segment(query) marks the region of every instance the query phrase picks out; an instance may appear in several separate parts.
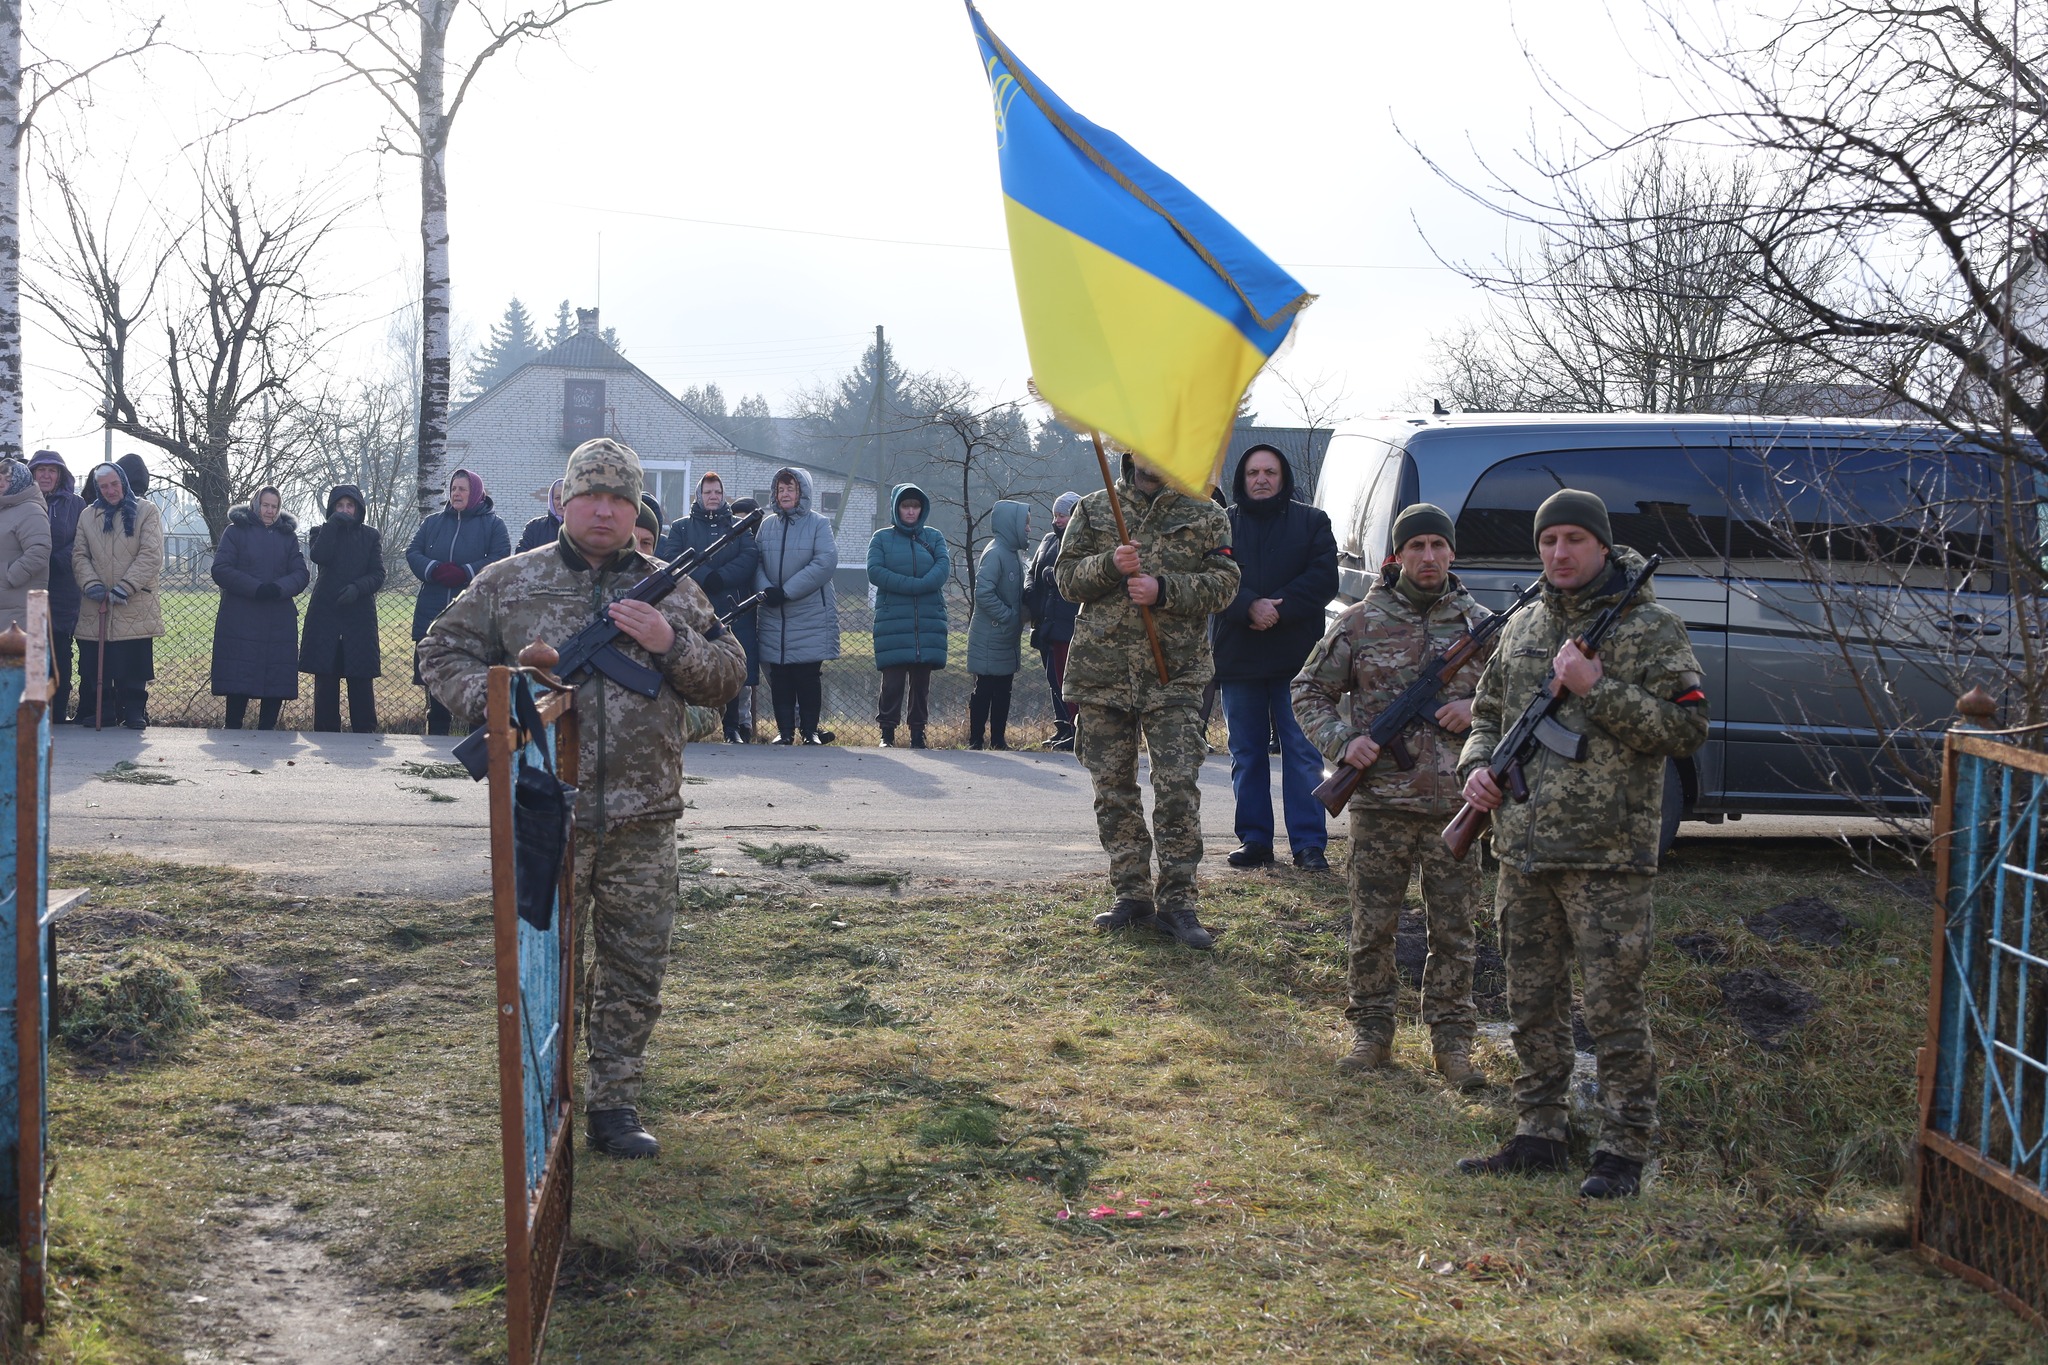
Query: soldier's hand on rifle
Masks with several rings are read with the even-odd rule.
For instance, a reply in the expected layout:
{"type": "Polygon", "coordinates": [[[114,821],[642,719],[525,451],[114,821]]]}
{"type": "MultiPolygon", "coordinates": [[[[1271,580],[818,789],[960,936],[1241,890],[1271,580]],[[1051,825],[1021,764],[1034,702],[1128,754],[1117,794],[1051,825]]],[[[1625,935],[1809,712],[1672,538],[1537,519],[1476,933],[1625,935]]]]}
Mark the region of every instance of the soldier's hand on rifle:
{"type": "Polygon", "coordinates": [[[612,604],[609,610],[610,619],[626,634],[654,656],[664,655],[675,643],[675,629],[664,615],[655,607],[644,602],[622,599],[612,604]]]}
{"type": "Polygon", "coordinates": [[[1598,657],[1581,652],[1576,640],[1568,638],[1560,648],[1553,662],[1553,672],[1558,681],[1573,694],[1582,697],[1589,693],[1604,675],[1604,669],[1598,657]]]}
{"type": "Polygon", "coordinates": [[[1474,772],[1465,785],[1463,791],[1464,799],[1477,809],[1489,812],[1498,808],[1503,803],[1503,794],[1489,770],[1482,767],[1474,772]]]}
{"type": "Polygon", "coordinates": [[[1135,544],[1126,542],[1118,545],[1113,553],[1113,562],[1118,571],[1128,577],[1140,573],[1139,551],[1135,544]]]}
{"type": "Polygon", "coordinates": [[[1434,717],[1436,724],[1449,733],[1460,734],[1469,730],[1472,722],[1472,703],[1470,699],[1450,701],[1437,710],[1434,717]]]}
{"type": "Polygon", "coordinates": [[[1371,767],[1377,760],[1381,752],[1380,747],[1369,735],[1359,735],[1349,742],[1343,752],[1341,761],[1362,771],[1371,767]]]}
{"type": "Polygon", "coordinates": [[[1159,582],[1155,576],[1139,574],[1126,579],[1128,596],[1133,603],[1140,606],[1151,606],[1159,600],[1159,582]]]}
{"type": "Polygon", "coordinates": [[[1278,623],[1280,599],[1268,599],[1263,598],[1255,600],[1250,604],[1249,611],[1250,624],[1253,629],[1263,631],[1271,628],[1278,623]]]}

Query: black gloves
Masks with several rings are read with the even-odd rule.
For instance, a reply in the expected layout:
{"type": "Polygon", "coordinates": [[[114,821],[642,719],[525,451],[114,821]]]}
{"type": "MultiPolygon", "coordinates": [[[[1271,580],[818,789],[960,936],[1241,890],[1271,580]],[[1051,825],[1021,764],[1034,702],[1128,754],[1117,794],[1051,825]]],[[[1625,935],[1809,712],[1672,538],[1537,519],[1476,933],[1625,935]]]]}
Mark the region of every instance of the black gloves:
{"type": "Polygon", "coordinates": [[[713,570],[705,575],[699,584],[708,597],[726,591],[727,585],[719,571],[713,570]]]}
{"type": "Polygon", "coordinates": [[[258,586],[254,594],[255,601],[273,601],[281,599],[282,593],[278,584],[274,582],[266,582],[258,586]]]}
{"type": "Polygon", "coordinates": [[[781,606],[788,600],[783,588],[777,585],[770,585],[761,592],[761,601],[764,606],[781,606]]]}
{"type": "Polygon", "coordinates": [[[336,600],[338,606],[345,607],[353,605],[360,598],[360,590],[358,586],[352,583],[344,586],[337,595],[336,600]]]}

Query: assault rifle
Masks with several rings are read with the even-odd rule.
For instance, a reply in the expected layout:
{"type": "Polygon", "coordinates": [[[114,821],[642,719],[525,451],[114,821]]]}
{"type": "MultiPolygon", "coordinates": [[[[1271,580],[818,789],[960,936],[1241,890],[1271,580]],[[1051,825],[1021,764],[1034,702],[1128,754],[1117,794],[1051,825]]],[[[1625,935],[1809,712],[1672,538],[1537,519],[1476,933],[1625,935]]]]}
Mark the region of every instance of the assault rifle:
{"type": "MultiPolygon", "coordinates": [[[[1503,792],[1517,802],[1526,802],[1530,796],[1523,768],[1538,744],[1570,762],[1584,761],[1587,749],[1587,737],[1564,726],[1554,717],[1568,695],[1553,673],[1547,676],[1512,727],[1498,743],[1486,768],[1503,792]]],[[[1639,572],[1630,577],[1618,598],[1576,642],[1581,653],[1595,657],[1603,643],[1660,564],[1661,555],[1651,555],[1639,572]]],[[[1489,826],[1491,815],[1467,801],[1442,833],[1443,842],[1455,858],[1463,859],[1476,839],[1489,826]]]]}
{"type": "MultiPolygon", "coordinates": [[[[609,617],[608,608],[560,648],[554,676],[572,684],[595,671],[649,699],[658,695],[662,679],[657,670],[640,665],[619,652],[614,643],[625,633],[609,617]]],[[[759,508],[736,522],[730,530],[702,550],[688,549],[671,562],[657,562],[657,568],[616,600],[633,600],[656,604],[674,591],[693,566],[724,548],[742,534],[757,528],[765,514],[759,508]]],[[[480,726],[457,745],[452,754],[481,782],[488,773],[486,728],[480,726]]],[[[757,592],[717,619],[719,626],[728,626],[732,620],[759,605],[762,595],[757,592]]]]}
{"type": "MultiPolygon", "coordinates": [[[[1366,733],[1382,751],[1392,756],[1399,771],[1406,772],[1415,768],[1415,760],[1402,737],[1410,726],[1419,721],[1435,725],[1434,717],[1441,704],[1439,698],[1446,683],[1472,661],[1512,615],[1541,593],[1541,579],[1520,594],[1508,609],[1461,633],[1423,668],[1396,699],[1372,721],[1366,733]]],[[[1367,771],[1340,759],[1312,794],[1333,817],[1341,814],[1367,771]]]]}

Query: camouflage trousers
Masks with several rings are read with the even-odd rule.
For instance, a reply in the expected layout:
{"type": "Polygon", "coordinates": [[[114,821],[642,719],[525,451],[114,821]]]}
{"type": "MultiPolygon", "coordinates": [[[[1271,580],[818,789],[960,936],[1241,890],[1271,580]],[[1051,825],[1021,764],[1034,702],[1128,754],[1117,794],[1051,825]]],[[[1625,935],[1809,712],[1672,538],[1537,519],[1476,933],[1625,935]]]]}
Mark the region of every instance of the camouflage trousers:
{"type": "Polygon", "coordinates": [[[1196,870],[1203,855],[1198,774],[1208,748],[1194,705],[1167,705],[1140,711],[1083,704],[1077,707],[1076,755],[1092,777],[1099,838],[1109,858],[1114,896],[1150,902],[1162,910],[1196,907],[1196,870]],[[1149,754],[1153,807],[1152,826],[1148,831],[1137,776],[1140,735],[1149,754]],[[1151,870],[1156,845],[1158,866],[1156,884],[1151,870]]]}
{"type": "Polygon", "coordinates": [[[1419,867],[1427,930],[1428,953],[1423,970],[1421,1013],[1436,1053],[1470,1052],[1476,1029],[1476,1009],[1472,995],[1476,946],[1473,916],[1481,895],[1477,860],[1454,860],[1438,836],[1444,819],[1403,810],[1351,808],[1351,844],[1347,867],[1351,920],[1348,971],[1349,1002],[1345,1012],[1357,1038],[1391,1046],[1395,1025],[1395,1006],[1400,986],[1395,953],[1396,928],[1411,879],[1419,867]]]}
{"type": "Polygon", "coordinates": [[[602,831],[577,828],[574,865],[579,942],[581,1009],[588,1060],[585,1090],[586,1110],[635,1107],[641,1087],[646,1047],[661,1012],[660,991],[665,971],[678,888],[678,867],[673,820],[657,819],[622,822],[602,831]]]}
{"type": "Polygon", "coordinates": [[[1512,1089],[1518,1113],[1517,1133],[1559,1140],[1568,1139],[1568,1085],[1574,1062],[1571,975],[1575,958],[1583,980],[1585,1024],[1593,1039],[1602,1099],[1600,1148],[1643,1162],[1650,1158],[1656,1130],[1657,1069],[1649,1027],[1644,979],[1652,944],[1651,877],[1643,874],[1591,871],[1520,872],[1504,865],[1500,874],[1497,905],[1514,1043],[1521,1069],[1512,1089]]]}

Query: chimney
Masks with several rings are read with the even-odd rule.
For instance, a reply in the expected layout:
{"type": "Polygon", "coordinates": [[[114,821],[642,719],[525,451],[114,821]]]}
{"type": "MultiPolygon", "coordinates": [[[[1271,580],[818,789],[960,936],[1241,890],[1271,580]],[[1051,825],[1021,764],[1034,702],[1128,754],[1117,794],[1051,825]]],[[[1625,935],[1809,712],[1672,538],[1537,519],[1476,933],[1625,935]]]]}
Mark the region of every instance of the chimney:
{"type": "Polygon", "coordinates": [[[599,332],[599,313],[596,307],[590,308],[578,308],[576,311],[578,335],[598,336],[599,332]]]}

